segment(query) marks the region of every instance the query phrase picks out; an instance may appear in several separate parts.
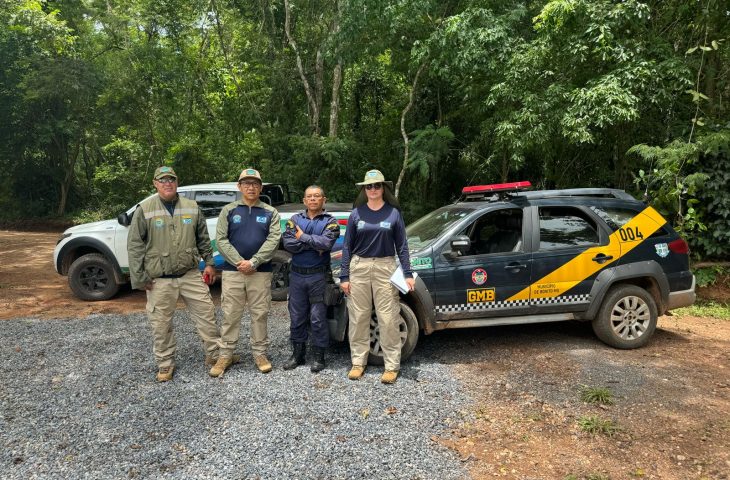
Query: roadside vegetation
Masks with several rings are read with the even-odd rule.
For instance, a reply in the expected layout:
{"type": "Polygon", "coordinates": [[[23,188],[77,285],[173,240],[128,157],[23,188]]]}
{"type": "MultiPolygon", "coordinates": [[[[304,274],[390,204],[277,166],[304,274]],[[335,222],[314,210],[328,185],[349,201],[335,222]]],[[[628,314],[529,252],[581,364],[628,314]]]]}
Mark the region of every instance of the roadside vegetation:
{"type": "Polygon", "coordinates": [[[529,179],[537,188],[618,187],[650,201],[689,239],[695,259],[727,261],[730,254],[730,123],[730,23],[724,1],[501,0],[375,0],[223,2],[219,1],[103,2],[0,0],[0,107],[5,119],[0,135],[0,219],[64,218],[81,221],[112,217],[149,192],[151,171],[162,163],[174,166],[184,184],[232,180],[244,165],[259,168],[267,181],[286,182],[299,192],[311,182],[323,185],[331,201],[352,201],[355,183],[369,167],[379,167],[395,184],[408,221],[454,199],[464,185],[529,179]]]}

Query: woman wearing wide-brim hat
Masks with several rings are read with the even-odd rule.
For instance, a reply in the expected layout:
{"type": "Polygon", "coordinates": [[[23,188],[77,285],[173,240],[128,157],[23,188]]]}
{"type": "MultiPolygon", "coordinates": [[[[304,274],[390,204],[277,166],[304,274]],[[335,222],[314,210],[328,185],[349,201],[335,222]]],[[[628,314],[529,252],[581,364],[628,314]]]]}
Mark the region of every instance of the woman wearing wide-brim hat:
{"type": "Polygon", "coordinates": [[[385,370],[380,381],[387,384],[395,383],[399,373],[401,350],[399,326],[400,307],[398,290],[389,280],[397,266],[395,258],[397,256],[403,269],[407,284],[412,292],[415,285],[411,270],[404,222],[396,199],[392,192],[392,182],[385,181],[383,174],[377,170],[370,170],[365,174],[364,181],[355,184],[361,188],[349,218],[344,242],[340,277],[342,290],[348,296],[349,332],[352,366],[348,376],[352,381],[361,378],[366,368],[370,346],[370,321],[374,304],[378,320],[380,335],[380,343],[384,358],[385,370]]]}

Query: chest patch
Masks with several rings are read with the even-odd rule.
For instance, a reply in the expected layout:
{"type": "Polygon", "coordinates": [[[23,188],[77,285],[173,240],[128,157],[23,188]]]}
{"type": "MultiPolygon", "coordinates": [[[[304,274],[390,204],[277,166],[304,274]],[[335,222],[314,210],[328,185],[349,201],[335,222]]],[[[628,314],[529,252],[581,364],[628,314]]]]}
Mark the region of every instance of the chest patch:
{"type": "Polygon", "coordinates": [[[362,220],[359,220],[357,224],[357,228],[360,229],[364,228],[365,224],[366,223],[362,220]]]}
{"type": "Polygon", "coordinates": [[[391,227],[391,223],[386,221],[382,221],[384,222],[380,222],[380,227],[386,229],[390,229],[391,227]]]}
{"type": "Polygon", "coordinates": [[[266,216],[257,216],[256,218],[256,222],[259,223],[265,224],[267,221],[267,220],[266,216]]]}
{"type": "Polygon", "coordinates": [[[232,217],[232,222],[236,224],[242,223],[241,222],[241,216],[237,214],[232,217]]]}
{"type": "Polygon", "coordinates": [[[164,227],[164,220],[161,218],[156,218],[154,224],[156,228],[160,228],[164,227]]]}
{"type": "Polygon", "coordinates": [[[182,222],[184,225],[188,225],[192,224],[192,217],[188,216],[183,216],[182,218],[182,222]]]}

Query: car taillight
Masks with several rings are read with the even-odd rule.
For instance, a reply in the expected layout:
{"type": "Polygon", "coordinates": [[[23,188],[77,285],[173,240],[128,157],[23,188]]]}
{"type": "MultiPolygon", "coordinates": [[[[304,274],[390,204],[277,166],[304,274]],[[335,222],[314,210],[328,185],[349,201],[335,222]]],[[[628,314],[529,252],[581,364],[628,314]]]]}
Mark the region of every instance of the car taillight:
{"type": "Polygon", "coordinates": [[[688,245],[686,241],[680,238],[669,243],[668,246],[669,250],[677,254],[689,254],[689,249],[688,245]]]}
{"type": "Polygon", "coordinates": [[[338,219],[338,221],[337,221],[339,225],[343,225],[346,226],[348,221],[348,219],[338,219]]]}

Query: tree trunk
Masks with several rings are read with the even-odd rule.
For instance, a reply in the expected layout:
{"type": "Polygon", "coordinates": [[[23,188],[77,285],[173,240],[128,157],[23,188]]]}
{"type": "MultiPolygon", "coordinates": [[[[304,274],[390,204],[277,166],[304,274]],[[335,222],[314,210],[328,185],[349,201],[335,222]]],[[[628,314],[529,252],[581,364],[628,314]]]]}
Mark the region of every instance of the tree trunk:
{"type": "MultiPolygon", "coordinates": [[[[285,12],[285,35],[295,54],[296,58],[297,68],[304,87],[308,102],[308,112],[311,130],[313,135],[319,135],[319,111],[317,101],[304,72],[303,63],[296,43],[291,33],[291,10],[289,0],[284,0],[285,12]]],[[[321,59],[321,53],[318,49],[318,63],[321,59]]],[[[319,104],[321,105],[321,93],[319,104]]]]}
{"type": "Polygon", "coordinates": [[[414,104],[414,94],[416,90],[419,77],[426,66],[426,62],[420,65],[420,66],[414,78],[409,96],[409,101],[408,103],[402,112],[400,126],[401,134],[404,141],[404,158],[401,171],[400,172],[395,187],[395,192],[394,192],[396,199],[398,198],[401,185],[408,165],[409,153],[409,139],[405,127],[405,119],[407,114],[414,104]]]}
{"type": "Polygon", "coordinates": [[[64,213],[68,198],[68,194],[74,178],[75,168],[75,164],[78,158],[81,144],[81,140],[79,140],[74,147],[72,152],[69,157],[69,152],[63,152],[66,158],[63,164],[64,172],[64,176],[60,183],[60,197],[56,215],[61,217],[64,213]]]}
{"type": "Polygon", "coordinates": [[[331,103],[330,113],[329,134],[329,138],[335,138],[338,136],[339,116],[339,93],[342,81],[342,59],[338,57],[338,61],[333,72],[333,79],[331,103]]]}

